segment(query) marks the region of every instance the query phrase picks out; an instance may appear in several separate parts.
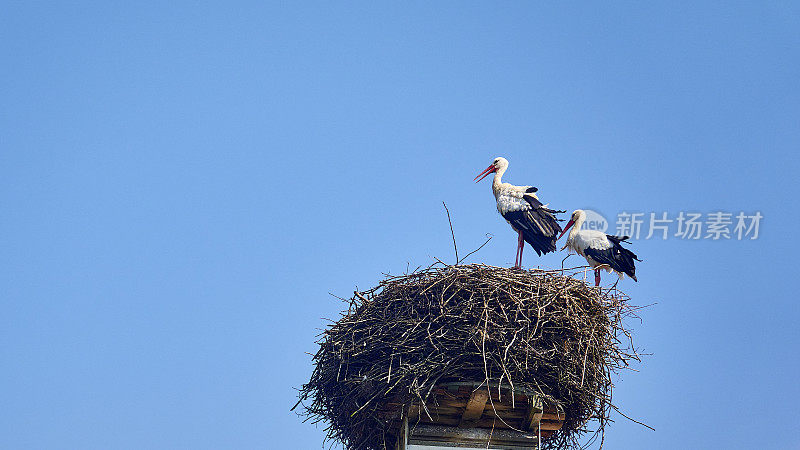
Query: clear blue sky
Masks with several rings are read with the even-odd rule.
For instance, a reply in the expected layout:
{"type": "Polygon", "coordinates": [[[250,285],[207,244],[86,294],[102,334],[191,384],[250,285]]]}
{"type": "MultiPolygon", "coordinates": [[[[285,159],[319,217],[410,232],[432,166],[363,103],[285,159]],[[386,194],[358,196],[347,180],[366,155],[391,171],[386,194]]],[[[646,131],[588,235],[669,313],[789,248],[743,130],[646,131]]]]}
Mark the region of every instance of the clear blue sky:
{"type": "MultiPolygon", "coordinates": [[[[538,5],[528,2],[270,2],[199,4],[191,2],[4,2],[0,30],[0,207],[0,447],[17,449],[262,448],[321,449],[323,431],[290,413],[296,387],[309,378],[315,335],[343,306],[327,293],[343,296],[375,284],[383,272],[398,273],[436,258],[453,258],[443,201],[449,204],[461,252],[477,247],[489,232],[496,238],[470,261],[512,266],[516,237],[495,211],[488,180],[476,186],[471,179],[499,155],[511,160],[507,181],[538,186],[543,200],[560,209],[590,207],[614,217],[618,211],[762,212],[759,240],[638,240],[640,283],[620,282],[636,304],[659,303],[642,313],[643,324],[633,323],[640,347],[655,354],[619,382],[614,396],[623,410],[657,428],[655,433],[618,417],[606,440],[609,449],[800,448],[797,284],[797,206],[800,135],[800,5],[790,2],[687,2],[538,5]]],[[[562,254],[537,258],[528,248],[524,264],[559,267],[562,254]]]]}

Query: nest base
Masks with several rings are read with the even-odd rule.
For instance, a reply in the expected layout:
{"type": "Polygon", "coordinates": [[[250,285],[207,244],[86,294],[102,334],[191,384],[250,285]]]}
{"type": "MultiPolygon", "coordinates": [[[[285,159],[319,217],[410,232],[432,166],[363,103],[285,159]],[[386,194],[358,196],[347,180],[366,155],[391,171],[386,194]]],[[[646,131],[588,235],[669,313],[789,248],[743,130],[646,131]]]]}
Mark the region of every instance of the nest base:
{"type": "Polygon", "coordinates": [[[542,431],[542,448],[581,448],[579,438],[589,431],[589,421],[596,421],[596,431],[603,432],[611,410],[612,376],[638,358],[622,320],[636,310],[627,306],[626,297],[618,292],[589,286],[568,271],[520,270],[478,265],[436,267],[383,280],[375,289],[355,293],[342,317],[323,332],[314,360],[316,367],[309,382],[302,387],[300,396],[309,420],[329,422],[328,437],[341,442],[350,450],[386,450],[396,448],[402,421],[430,432],[416,436],[431,436],[430,430],[460,434],[458,429],[489,430],[523,434],[542,431]]]}

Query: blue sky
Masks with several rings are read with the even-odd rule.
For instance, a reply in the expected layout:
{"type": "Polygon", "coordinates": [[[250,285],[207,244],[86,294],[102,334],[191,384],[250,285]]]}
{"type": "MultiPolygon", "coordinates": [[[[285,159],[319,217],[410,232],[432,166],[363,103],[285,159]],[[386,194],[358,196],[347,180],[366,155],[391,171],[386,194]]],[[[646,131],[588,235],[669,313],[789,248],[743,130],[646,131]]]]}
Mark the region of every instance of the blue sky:
{"type": "MultiPolygon", "coordinates": [[[[612,218],[620,211],[762,212],[759,240],[638,240],[633,248],[640,256],[639,283],[619,283],[637,305],[654,303],[633,326],[641,349],[654,354],[618,382],[614,397],[625,412],[657,428],[655,433],[617,416],[606,437],[607,448],[800,448],[798,329],[795,262],[800,128],[800,6],[791,2],[567,3],[556,6],[523,2],[269,2],[202,4],[183,2],[5,2],[2,9],[0,89],[0,290],[0,448],[321,448],[324,432],[290,413],[297,387],[309,377],[316,333],[343,308],[336,298],[375,284],[382,275],[453,256],[443,201],[449,205],[460,250],[472,250],[490,233],[496,237],[470,261],[512,266],[516,237],[495,211],[488,180],[476,186],[471,180],[497,156],[509,158],[508,182],[539,186],[541,199],[560,209],[592,208],[612,218]]],[[[558,267],[564,255],[537,256],[528,248],[525,266],[558,267]]]]}

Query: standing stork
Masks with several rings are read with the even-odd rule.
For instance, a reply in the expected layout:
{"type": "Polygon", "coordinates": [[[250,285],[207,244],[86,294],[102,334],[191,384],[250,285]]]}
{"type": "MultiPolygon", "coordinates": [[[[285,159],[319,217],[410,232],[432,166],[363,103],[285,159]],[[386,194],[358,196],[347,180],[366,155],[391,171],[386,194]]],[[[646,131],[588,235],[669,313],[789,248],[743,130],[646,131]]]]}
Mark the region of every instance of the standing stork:
{"type": "Polygon", "coordinates": [[[497,204],[497,210],[518,234],[518,243],[514,268],[521,268],[525,241],[540,255],[556,251],[556,236],[562,230],[553,213],[563,212],[549,209],[538,200],[536,193],[538,188],[530,186],[518,186],[502,182],[502,176],[508,168],[509,163],[505,158],[497,157],[489,167],[474,178],[477,183],[494,172],[492,188],[497,204]]]}
{"type": "Polygon", "coordinates": [[[622,247],[621,243],[627,240],[629,236],[616,236],[608,235],[598,230],[581,230],[582,225],[586,219],[586,212],[580,209],[574,211],[569,221],[561,234],[559,240],[569,228],[573,227],[569,234],[564,248],[568,248],[585,257],[590,266],[595,272],[595,286],[599,286],[601,268],[605,268],[609,272],[613,271],[618,273],[620,277],[627,275],[636,281],[634,260],[640,261],[632,251],[622,247]]]}

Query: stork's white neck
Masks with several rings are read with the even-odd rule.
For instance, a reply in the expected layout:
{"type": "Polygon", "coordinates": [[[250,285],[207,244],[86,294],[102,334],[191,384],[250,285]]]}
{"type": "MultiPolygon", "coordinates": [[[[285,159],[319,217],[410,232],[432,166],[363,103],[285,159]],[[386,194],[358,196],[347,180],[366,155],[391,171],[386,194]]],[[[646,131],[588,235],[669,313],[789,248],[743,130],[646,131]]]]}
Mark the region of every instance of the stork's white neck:
{"type": "Polygon", "coordinates": [[[507,169],[507,166],[503,167],[502,165],[500,168],[498,168],[494,175],[493,180],[492,188],[495,193],[497,193],[501,186],[502,182],[502,177],[504,173],[507,169]]]}
{"type": "Polygon", "coordinates": [[[571,230],[568,236],[568,241],[572,241],[581,230],[582,226],[586,219],[586,216],[583,214],[579,214],[577,219],[575,220],[571,230]]]}

